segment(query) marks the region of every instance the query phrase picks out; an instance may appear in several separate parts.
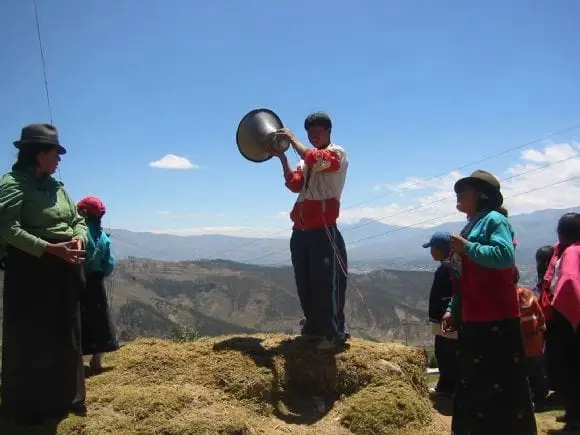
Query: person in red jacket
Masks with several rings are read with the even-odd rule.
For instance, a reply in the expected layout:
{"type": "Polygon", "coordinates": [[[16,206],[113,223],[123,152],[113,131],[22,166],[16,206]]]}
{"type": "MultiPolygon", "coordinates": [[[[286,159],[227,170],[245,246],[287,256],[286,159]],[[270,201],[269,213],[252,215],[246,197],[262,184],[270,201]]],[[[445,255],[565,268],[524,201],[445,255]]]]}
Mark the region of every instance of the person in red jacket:
{"type": "Polygon", "coordinates": [[[288,140],[301,159],[296,170],[291,169],[286,154],[272,150],[272,154],[277,155],[281,160],[286,188],[299,195],[290,214],[294,226],[290,244],[291,256],[298,294],[305,319],[302,328],[302,334],[320,339],[318,346],[320,350],[342,350],[348,336],[345,323],[344,309],[347,280],[347,256],[344,240],[336,224],[340,208],[340,201],[347,173],[348,159],[345,150],[331,141],[332,122],[326,113],[315,113],[308,116],[303,125],[308,134],[308,138],[314,148],[305,147],[289,129],[283,129],[277,132],[278,136],[288,140]]]}
{"type": "MultiPolygon", "coordinates": [[[[546,324],[542,309],[537,298],[532,290],[525,288],[518,288],[518,295],[520,307],[520,318],[524,340],[524,348],[527,361],[528,371],[528,376],[532,393],[533,402],[536,410],[545,409],[548,392],[548,388],[544,364],[544,336],[546,329],[546,324]]],[[[514,284],[517,286],[519,282],[519,270],[515,268],[514,284]]]]}

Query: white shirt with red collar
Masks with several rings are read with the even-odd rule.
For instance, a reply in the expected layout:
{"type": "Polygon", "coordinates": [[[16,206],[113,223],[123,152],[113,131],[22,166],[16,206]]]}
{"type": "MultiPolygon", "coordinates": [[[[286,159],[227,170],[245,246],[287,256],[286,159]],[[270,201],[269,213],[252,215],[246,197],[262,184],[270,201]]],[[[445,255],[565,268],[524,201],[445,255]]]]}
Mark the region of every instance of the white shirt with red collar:
{"type": "Polygon", "coordinates": [[[294,224],[294,229],[301,230],[307,230],[335,226],[340,210],[340,201],[346,178],[349,161],[345,150],[332,142],[326,149],[309,149],[299,163],[296,170],[291,173],[286,179],[286,185],[291,191],[299,194],[290,216],[294,224]]]}

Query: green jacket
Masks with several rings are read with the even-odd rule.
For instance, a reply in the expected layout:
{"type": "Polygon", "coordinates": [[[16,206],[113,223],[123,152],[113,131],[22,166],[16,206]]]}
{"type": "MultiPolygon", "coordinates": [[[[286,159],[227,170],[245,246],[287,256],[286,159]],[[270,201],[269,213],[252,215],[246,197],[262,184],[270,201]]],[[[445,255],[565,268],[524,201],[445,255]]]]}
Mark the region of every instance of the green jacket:
{"type": "Polygon", "coordinates": [[[39,258],[44,253],[49,241],[67,241],[73,238],[81,238],[86,241],[87,227],[83,218],[79,215],[75,204],[65,191],[62,183],[49,176],[38,177],[34,171],[13,171],[4,175],[0,181],[0,239],[3,244],[10,245],[39,258]]]}

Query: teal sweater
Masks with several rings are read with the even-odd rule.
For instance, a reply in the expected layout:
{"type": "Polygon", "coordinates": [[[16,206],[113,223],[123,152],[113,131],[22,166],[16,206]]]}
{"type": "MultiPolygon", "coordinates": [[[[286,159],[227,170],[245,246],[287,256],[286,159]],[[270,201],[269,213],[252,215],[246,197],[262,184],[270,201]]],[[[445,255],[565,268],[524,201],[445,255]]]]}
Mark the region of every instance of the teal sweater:
{"type": "Polygon", "coordinates": [[[466,316],[471,318],[471,308],[487,312],[488,308],[484,302],[488,302],[488,298],[477,298],[478,304],[467,307],[469,312],[461,316],[463,292],[469,290],[470,294],[482,296],[498,287],[506,287],[505,291],[508,292],[515,260],[514,233],[508,219],[497,211],[491,211],[477,220],[464,236],[468,241],[465,247],[463,256],[456,254],[452,258],[452,275],[456,284],[459,283],[459,292],[456,292],[446,311],[454,313],[454,318],[466,316]],[[465,277],[460,276],[468,271],[465,277]],[[488,282],[491,277],[495,278],[488,282]]]}
{"type": "Polygon", "coordinates": [[[92,272],[100,272],[107,276],[111,275],[116,264],[116,261],[111,249],[111,240],[103,230],[98,228],[89,222],[88,227],[88,235],[86,249],[85,272],[88,274],[92,272]]]}

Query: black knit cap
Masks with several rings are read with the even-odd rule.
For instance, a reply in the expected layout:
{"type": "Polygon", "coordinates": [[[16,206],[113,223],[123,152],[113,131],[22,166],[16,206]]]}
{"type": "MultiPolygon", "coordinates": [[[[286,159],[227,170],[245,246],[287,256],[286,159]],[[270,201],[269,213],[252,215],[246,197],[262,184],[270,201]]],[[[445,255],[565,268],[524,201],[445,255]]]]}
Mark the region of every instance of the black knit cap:
{"type": "Polygon", "coordinates": [[[304,122],[304,127],[306,131],[312,126],[322,126],[328,130],[332,130],[332,122],[328,114],[324,112],[316,112],[309,115],[304,122]]]}

